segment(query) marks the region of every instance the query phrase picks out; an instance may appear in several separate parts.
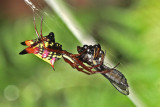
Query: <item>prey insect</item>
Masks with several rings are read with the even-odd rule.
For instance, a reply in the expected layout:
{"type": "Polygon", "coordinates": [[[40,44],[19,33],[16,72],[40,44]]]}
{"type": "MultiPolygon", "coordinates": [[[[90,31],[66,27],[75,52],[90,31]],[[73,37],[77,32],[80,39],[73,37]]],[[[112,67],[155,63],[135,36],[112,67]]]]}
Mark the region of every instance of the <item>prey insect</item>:
{"type": "Polygon", "coordinates": [[[62,49],[62,45],[58,43],[55,42],[55,37],[53,32],[49,33],[47,36],[43,36],[42,33],[42,25],[43,19],[42,17],[41,24],[41,30],[40,34],[38,33],[35,22],[35,17],[34,20],[35,31],[38,37],[37,39],[29,40],[27,40],[23,42],[20,43],[23,45],[29,46],[23,50],[19,53],[20,55],[29,54],[31,53],[36,55],[37,56],[50,64],[53,68],[54,70],[54,63],[61,58],[63,58],[65,62],[71,65],[71,67],[76,69],[79,71],[89,75],[97,73],[99,73],[106,77],[111,83],[115,88],[123,94],[128,95],[129,93],[128,88],[128,84],[126,79],[122,73],[115,69],[117,67],[115,66],[114,68],[110,68],[104,65],[104,58],[105,54],[103,50],[101,50],[101,48],[99,44],[97,45],[91,46],[93,45],[87,46],[89,45],[85,45],[82,47],[78,46],[77,48],[78,54],[73,54],[67,51],[62,49]]]}
{"type": "MultiPolygon", "coordinates": [[[[115,69],[118,64],[115,67],[111,68],[110,68],[103,64],[99,65],[101,66],[95,68],[96,70],[104,72],[107,71],[111,71],[106,73],[101,73],[104,77],[108,79],[115,88],[120,92],[125,95],[129,95],[129,92],[127,80],[123,74],[119,71],[116,69],[115,69]]],[[[87,49],[87,52],[86,50],[83,54],[82,53],[79,57],[80,60],[88,64],[88,65],[95,66],[100,64],[103,59],[104,53],[104,52],[105,51],[101,50],[101,46],[99,44],[97,45],[85,45],[82,47],[78,46],[77,49],[78,52],[80,53],[85,50],[87,49]]]]}

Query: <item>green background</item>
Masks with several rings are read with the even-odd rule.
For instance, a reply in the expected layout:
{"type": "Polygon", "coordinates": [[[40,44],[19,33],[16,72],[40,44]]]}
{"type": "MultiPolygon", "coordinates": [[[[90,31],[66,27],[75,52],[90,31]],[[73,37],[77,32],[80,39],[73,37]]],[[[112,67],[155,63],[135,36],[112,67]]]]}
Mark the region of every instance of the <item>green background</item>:
{"type": "MultiPolygon", "coordinates": [[[[62,59],[55,63],[55,72],[50,65],[33,55],[19,55],[18,53],[25,48],[20,42],[37,38],[34,30],[33,17],[30,17],[24,18],[13,21],[4,17],[0,19],[0,93],[0,107],[108,107],[133,107],[135,106],[130,99],[117,91],[104,77],[99,74],[88,76],[72,68],[62,59]]],[[[159,80],[160,72],[160,18],[160,4],[158,0],[146,1],[147,0],[133,1],[130,6],[108,5],[95,5],[83,8],[73,7],[67,4],[76,19],[87,33],[93,36],[97,42],[101,44],[103,50],[107,51],[107,57],[116,65],[119,61],[121,64],[117,68],[124,74],[128,81],[129,85],[132,89],[137,97],[147,106],[152,107],[156,107],[160,106],[159,99],[160,101],[160,78],[159,80]]],[[[56,41],[62,45],[63,49],[76,54],[76,47],[82,45],[69,30],[59,17],[52,11],[48,9],[40,10],[40,11],[44,17],[43,30],[43,34],[44,36],[49,34],[49,32],[54,32],[56,41]],[[49,15],[44,14],[46,11],[49,15]]],[[[40,17],[36,17],[36,23],[39,30],[40,28],[40,17]]]]}

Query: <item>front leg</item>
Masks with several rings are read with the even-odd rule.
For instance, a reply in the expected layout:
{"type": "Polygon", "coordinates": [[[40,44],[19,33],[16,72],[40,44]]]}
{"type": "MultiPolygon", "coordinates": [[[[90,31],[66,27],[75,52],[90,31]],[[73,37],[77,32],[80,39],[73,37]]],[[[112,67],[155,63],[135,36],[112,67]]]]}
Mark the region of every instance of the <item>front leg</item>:
{"type": "Polygon", "coordinates": [[[77,64],[72,62],[68,59],[63,57],[64,61],[70,64],[72,67],[73,68],[77,69],[77,70],[89,75],[91,74],[85,71],[83,71],[83,68],[79,68],[77,64]]]}
{"type": "Polygon", "coordinates": [[[63,57],[64,61],[68,63],[73,67],[71,68],[76,68],[76,64],[72,62],[68,59],[63,57]]]}
{"type": "Polygon", "coordinates": [[[103,64],[104,60],[104,53],[101,58],[100,64],[94,65],[88,68],[91,69],[96,68],[101,66],[103,64]]]}
{"type": "Polygon", "coordinates": [[[65,62],[69,63],[72,66],[72,68],[74,68],[77,69],[78,71],[82,72],[88,75],[95,74],[95,73],[101,73],[102,71],[93,71],[91,69],[86,69],[86,66],[84,65],[83,66],[81,65],[82,67],[84,67],[85,70],[87,70],[87,71],[84,71],[83,68],[79,68],[77,64],[70,61],[69,59],[63,57],[63,58],[65,62]],[[87,71],[88,71],[88,72],[87,71]]]}

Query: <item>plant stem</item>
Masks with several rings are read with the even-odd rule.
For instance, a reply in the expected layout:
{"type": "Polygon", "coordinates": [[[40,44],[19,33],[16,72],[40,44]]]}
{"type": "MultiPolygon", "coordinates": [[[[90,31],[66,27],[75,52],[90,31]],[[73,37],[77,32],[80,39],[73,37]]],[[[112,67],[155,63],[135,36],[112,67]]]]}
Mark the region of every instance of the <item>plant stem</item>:
{"type": "MultiPolygon", "coordinates": [[[[64,4],[62,0],[45,0],[48,5],[53,9],[66,25],[76,38],[83,44],[96,44],[96,43],[93,37],[88,35],[87,36],[83,36],[86,35],[86,34],[75,19],[73,17],[70,11],[69,10],[64,4]]],[[[136,93],[133,93],[131,86],[130,89],[130,95],[128,95],[128,97],[132,102],[135,106],[140,107],[145,107],[145,104],[134,94],[136,93]]],[[[105,60],[111,64],[111,62],[109,62],[108,58],[105,57],[105,60]]]]}

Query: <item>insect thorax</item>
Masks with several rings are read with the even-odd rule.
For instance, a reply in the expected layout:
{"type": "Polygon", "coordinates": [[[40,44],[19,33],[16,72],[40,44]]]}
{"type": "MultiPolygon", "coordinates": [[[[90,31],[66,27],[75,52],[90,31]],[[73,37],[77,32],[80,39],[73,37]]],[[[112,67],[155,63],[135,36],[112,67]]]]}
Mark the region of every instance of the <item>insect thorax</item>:
{"type": "Polygon", "coordinates": [[[100,63],[102,59],[102,55],[104,55],[104,51],[100,49],[102,48],[101,47],[98,43],[97,45],[85,45],[82,47],[79,46],[78,48],[78,52],[81,53],[82,53],[79,57],[82,61],[87,63],[88,64],[94,66],[92,65],[96,65],[100,64],[100,63]],[[99,48],[100,51],[98,52],[98,56],[95,56],[96,52],[99,48]]]}

